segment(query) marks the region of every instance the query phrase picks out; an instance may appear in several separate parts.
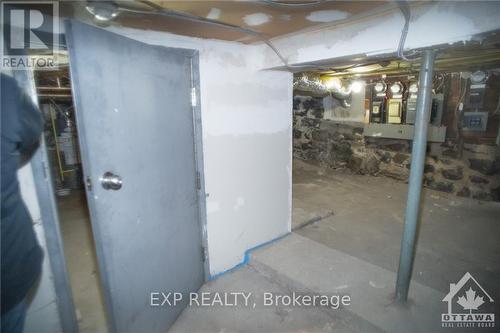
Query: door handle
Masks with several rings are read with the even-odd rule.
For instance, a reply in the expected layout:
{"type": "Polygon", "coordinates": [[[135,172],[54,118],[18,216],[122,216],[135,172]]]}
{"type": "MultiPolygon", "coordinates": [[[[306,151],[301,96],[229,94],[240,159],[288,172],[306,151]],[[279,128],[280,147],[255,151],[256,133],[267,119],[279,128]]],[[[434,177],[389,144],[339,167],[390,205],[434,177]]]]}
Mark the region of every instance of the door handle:
{"type": "Polygon", "coordinates": [[[104,173],[104,174],[100,179],[103,188],[107,190],[119,190],[122,186],[122,182],[123,184],[121,177],[112,173],[108,171],[104,173]]]}

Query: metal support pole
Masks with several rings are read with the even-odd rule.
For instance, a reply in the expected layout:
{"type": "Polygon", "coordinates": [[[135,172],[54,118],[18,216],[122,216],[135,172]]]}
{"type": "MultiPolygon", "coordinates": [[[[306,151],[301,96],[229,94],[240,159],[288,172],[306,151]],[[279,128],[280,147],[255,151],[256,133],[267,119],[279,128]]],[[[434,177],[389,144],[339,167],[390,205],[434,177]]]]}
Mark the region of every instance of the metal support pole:
{"type": "Polygon", "coordinates": [[[396,287],[396,299],[401,302],[406,302],[408,295],[409,287],[413,265],[414,254],[421,193],[426,150],[427,144],[427,132],[430,119],[430,112],[432,100],[432,81],[434,65],[435,51],[431,50],[425,50],[421,62],[419,78],[419,85],[412,152],[411,164],[404,229],[402,239],[399,266],[396,287]]]}

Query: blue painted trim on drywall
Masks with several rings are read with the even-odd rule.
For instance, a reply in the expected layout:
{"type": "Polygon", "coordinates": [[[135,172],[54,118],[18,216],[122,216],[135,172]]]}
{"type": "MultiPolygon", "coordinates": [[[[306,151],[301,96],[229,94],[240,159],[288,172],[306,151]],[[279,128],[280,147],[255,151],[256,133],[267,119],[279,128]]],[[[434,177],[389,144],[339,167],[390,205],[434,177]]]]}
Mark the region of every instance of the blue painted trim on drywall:
{"type": "Polygon", "coordinates": [[[251,252],[258,249],[275,242],[280,240],[286,237],[292,233],[290,232],[263,243],[253,247],[245,251],[243,260],[239,263],[233,267],[224,271],[217,273],[213,275],[210,275],[208,280],[210,281],[214,280],[227,273],[229,273],[248,264],[250,257],[251,252]]]}

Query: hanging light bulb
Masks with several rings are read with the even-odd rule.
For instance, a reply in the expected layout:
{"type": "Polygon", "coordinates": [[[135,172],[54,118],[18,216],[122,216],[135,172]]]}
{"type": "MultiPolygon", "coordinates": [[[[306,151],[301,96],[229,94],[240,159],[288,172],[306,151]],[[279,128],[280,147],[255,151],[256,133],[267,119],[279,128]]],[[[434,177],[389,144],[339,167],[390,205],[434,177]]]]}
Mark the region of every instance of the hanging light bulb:
{"type": "Polygon", "coordinates": [[[325,80],[324,79],[324,84],[327,88],[327,89],[336,91],[340,90],[342,85],[340,80],[337,78],[329,78],[325,80]]]}
{"type": "Polygon", "coordinates": [[[363,86],[363,82],[361,81],[354,81],[351,83],[350,90],[354,93],[358,93],[362,90],[363,86]]]}

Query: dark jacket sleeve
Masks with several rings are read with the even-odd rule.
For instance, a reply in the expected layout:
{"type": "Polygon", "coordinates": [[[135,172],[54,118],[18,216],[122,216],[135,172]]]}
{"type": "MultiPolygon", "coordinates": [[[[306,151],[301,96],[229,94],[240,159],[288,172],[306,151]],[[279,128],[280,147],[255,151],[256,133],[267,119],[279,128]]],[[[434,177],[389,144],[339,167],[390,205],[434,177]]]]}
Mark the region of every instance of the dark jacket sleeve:
{"type": "Polygon", "coordinates": [[[19,151],[24,152],[29,151],[38,141],[43,128],[43,120],[42,116],[40,112],[33,103],[29,97],[24,93],[20,91],[20,102],[19,115],[18,119],[19,119],[18,135],[20,139],[19,146],[19,151]]]}

